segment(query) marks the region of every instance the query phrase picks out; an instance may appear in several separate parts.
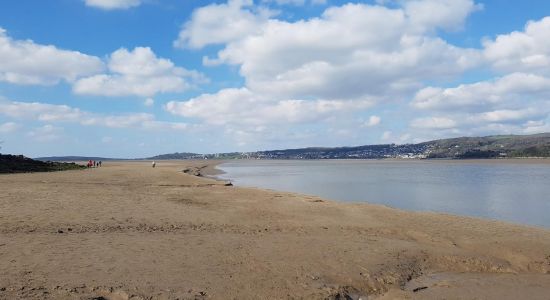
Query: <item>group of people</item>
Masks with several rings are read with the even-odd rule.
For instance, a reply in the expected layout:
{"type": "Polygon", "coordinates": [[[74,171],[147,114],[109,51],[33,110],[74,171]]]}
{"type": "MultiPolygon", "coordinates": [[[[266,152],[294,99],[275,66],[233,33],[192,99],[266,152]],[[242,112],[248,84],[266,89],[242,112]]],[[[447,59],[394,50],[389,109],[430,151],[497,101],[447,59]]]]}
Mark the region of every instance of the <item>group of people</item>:
{"type": "Polygon", "coordinates": [[[90,168],[95,167],[93,168],[101,167],[102,163],[102,161],[89,160],[87,164],[87,167],[90,168]]]}

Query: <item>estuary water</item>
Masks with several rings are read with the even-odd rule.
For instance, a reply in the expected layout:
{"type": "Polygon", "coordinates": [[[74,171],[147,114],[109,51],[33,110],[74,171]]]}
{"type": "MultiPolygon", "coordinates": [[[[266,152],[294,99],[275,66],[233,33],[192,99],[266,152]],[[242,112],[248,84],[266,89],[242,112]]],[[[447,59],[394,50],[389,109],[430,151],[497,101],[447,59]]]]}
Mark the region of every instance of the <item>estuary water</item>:
{"type": "Polygon", "coordinates": [[[308,194],[343,202],[369,202],[412,211],[431,211],[494,219],[535,226],[550,228],[550,162],[489,160],[471,161],[433,161],[419,160],[403,161],[381,160],[237,160],[221,164],[218,168],[224,171],[220,178],[231,181],[238,186],[255,187],[308,194]]]}

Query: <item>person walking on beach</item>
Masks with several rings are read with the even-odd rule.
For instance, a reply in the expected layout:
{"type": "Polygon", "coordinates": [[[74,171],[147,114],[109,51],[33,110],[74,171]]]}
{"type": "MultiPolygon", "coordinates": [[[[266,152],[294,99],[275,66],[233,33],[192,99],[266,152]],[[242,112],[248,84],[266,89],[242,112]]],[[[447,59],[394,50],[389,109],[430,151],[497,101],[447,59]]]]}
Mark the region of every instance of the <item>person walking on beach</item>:
{"type": "Polygon", "coordinates": [[[152,167],[155,168],[156,164],[154,160],[152,163],[152,167]]]}

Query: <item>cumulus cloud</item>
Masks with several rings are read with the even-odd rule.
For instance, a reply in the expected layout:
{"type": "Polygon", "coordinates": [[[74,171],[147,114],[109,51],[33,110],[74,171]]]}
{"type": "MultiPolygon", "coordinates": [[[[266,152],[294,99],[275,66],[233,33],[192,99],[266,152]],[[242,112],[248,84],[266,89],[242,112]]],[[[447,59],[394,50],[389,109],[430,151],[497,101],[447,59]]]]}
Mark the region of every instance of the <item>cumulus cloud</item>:
{"type": "MultiPolygon", "coordinates": [[[[238,66],[240,75],[245,79],[245,86],[238,88],[224,89],[212,94],[204,94],[186,101],[171,101],[165,107],[170,113],[189,118],[197,118],[209,123],[236,127],[235,132],[251,132],[255,126],[268,126],[276,124],[312,124],[364,111],[379,102],[401,100],[422,87],[425,80],[451,78],[480,64],[482,56],[479,50],[455,47],[437,36],[437,30],[455,30],[461,27],[466,17],[480,7],[471,0],[439,1],[428,0],[399,2],[392,8],[383,5],[349,4],[326,9],[320,17],[294,21],[278,20],[272,12],[252,6],[252,1],[233,1],[222,4],[213,4],[196,10],[191,19],[182,28],[175,46],[199,49],[214,44],[221,44],[222,48],[215,56],[203,58],[203,63],[210,66],[222,64],[238,66]]],[[[374,115],[364,126],[377,126],[381,121],[374,115]]]]}
{"type": "Polygon", "coordinates": [[[255,33],[260,33],[262,24],[266,22],[272,13],[266,9],[255,9],[252,0],[230,0],[226,3],[222,4],[213,4],[199,8],[193,12],[190,20],[184,24],[178,38],[173,45],[180,48],[192,48],[196,49],[213,44],[220,44],[238,40],[255,33]]]}
{"type": "Polygon", "coordinates": [[[411,126],[424,129],[443,130],[453,129],[455,133],[472,135],[496,133],[532,133],[548,131],[550,124],[550,45],[547,33],[550,29],[550,16],[540,20],[528,22],[523,31],[518,31],[497,36],[494,40],[485,39],[482,50],[484,62],[491,66],[497,73],[505,74],[495,78],[449,88],[427,87],[418,91],[411,102],[413,107],[434,116],[420,118],[411,122],[411,126]]]}
{"type": "Polygon", "coordinates": [[[77,94],[83,94],[109,96],[133,96],[150,97],[158,93],[175,92],[180,92],[190,88],[193,84],[206,81],[205,77],[200,73],[175,66],[174,63],[167,59],[157,57],[153,51],[148,47],[137,47],[131,51],[122,48],[112,53],[109,59],[108,64],[109,74],[102,74],[80,79],[76,81],[73,87],[73,91],[77,94]]]}
{"type": "Polygon", "coordinates": [[[547,122],[539,121],[530,121],[524,124],[524,127],[523,132],[527,134],[532,134],[546,132],[550,132],[550,120],[547,120],[547,122]]]}
{"type": "Polygon", "coordinates": [[[308,3],[312,5],[323,5],[327,3],[327,0],[308,0],[310,1],[302,0],[262,0],[263,3],[274,3],[278,5],[287,5],[302,6],[308,3]]]}
{"type": "Polygon", "coordinates": [[[411,124],[411,126],[417,128],[440,129],[446,129],[453,128],[457,125],[455,121],[451,119],[443,117],[429,117],[427,118],[422,118],[414,119],[411,124]]]}
{"type": "Polygon", "coordinates": [[[539,75],[520,73],[515,73],[497,79],[468,84],[464,84],[454,88],[436,88],[430,87],[420,90],[416,95],[412,103],[414,108],[438,115],[434,117],[421,118],[413,121],[410,126],[425,129],[449,129],[454,128],[460,132],[473,134],[480,133],[534,133],[536,128],[542,130],[550,124],[550,79],[539,75]]]}
{"type": "Polygon", "coordinates": [[[52,123],[73,123],[88,126],[101,126],[111,128],[131,128],[153,130],[186,130],[193,127],[187,123],[158,121],[153,114],[143,113],[129,113],[114,115],[99,114],[85,111],[65,105],[61,105],[33,102],[33,103],[1,100],[0,103],[0,114],[14,119],[31,120],[52,123]]]}
{"type": "Polygon", "coordinates": [[[533,104],[537,102],[546,101],[550,100],[550,79],[545,77],[532,74],[518,73],[514,73],[497,79],[470,84],[464,84],[454,88],[440,88],[428,87],[421,90],[416,94],[412,103],[415,107],[422,109],[439,110],[451,110],[474,111],[512,105],[516,107],[521,107],[528,103],[533,104]]]}
{"type": "MultiPolygon", "coordinates": [[[[348,4],[343,6],[329,8],[318,18],[293,22],[271,19],[257,23],[253,33],[237,31],[239,35],[226,41],[225,47],[213,58],[204,59],[208,63],[224,63],[239,66],[241,75],[245,78],[247,88],[258,93],[290,98],[303,98],[310,97],[324,99],[376,96],[394,97],[418,88],[423,80],[457,75],[479,63],[480,55],[477,50],[454,47],[433,34],[433,29],[440,27],[448,28],[447,19],[436,20],[428,25],[423,19],[415,19],[416,14],[407,11],[406,7],[392,9],[382,6],[362,4],[348,4]]],[[[464,13],[457,20],[465,17],[476,6],[469,0],[460,0],[438,4],[452,13],[456,3],[464,3],[464,13]]],[[[216,30],[204,29],[203,36],[216,35],[216,30]]],[[[188,31],[184,29],[181,34],[188,35],[188,31]]]]}
{"type": "Polygon", "coordinates": [[[64,131],[62,127],[57,127],[50,124],[46,124],[46,125],[39,127],[36,128],[28,132],[28,136],[39,142],[49,142],[54,141],[60,139],[64,131]]]}
{"type": "Polygon", "coordinates": [[[8,133],[13,132],[18,129],[19,125],[13,122],[5,122],[7,123],[0,124],[0,133],[8,133]]]}
{"type": "Polygon", "coordinates": [[[99,58],[81,53],[77,51],[63,50],[51,45],[41,45],[29,40],[15,40],[8,36],[5,29],[0,28],[0,81],[16,84],[26,84],[53,85],[63,80],[71,82],[80,77],[98,73],[102,71],[104,67],[102,62],[99,58]]]}
{"type": "Polygon", "coordinates": [[[198,118],[208,123],[220,125],[228,124],[255,125],[285,123],[299,123],[319,121],[339,113],[348,112],[369,107],[372,103],[367,101],[317,100],[313,101],[305,100],[287,100],[273,101],[269,98],[260,96],[245,88],[239,89],[225,89],[215,94],[205,94],[187,101],[172,101],[166,104],[166,110],[173,114],[193,118],[198,118]]]}
{"type": "Polygon", "coordinates": [[[127,9],[141,5],[142,1],[140,0],[85,0],[85,3],[87,6],[94,7],[106,10],[127,9]]]}
{"type": "MultiPolygon", "coordinates": [[[[180,47],[200,48],[212,44],[225,44],[215,57],[203,59],[206,65],[224,64],[237,65],[246,82],[244,88],[226,89],[213,94],[207,94],[185,101],[168,103],[166,109],[173,114],[202,119],[209,123],[228,124],[263,124],[319,122],[338,114],[343,115],[363,110],[384,99],[399,99],[422,86],[422,80],[454,76],[476,65],[480,57],[478,51],[471,49],[462,49],[451,45],[434,35],[435,28],[454,29],[460,26],[468,14],[476,10],[477,6],[470,0],[436,2],[430,1],[409,3],[393,9],[379,5],[353,4],[328,8],[320,17],[292,22],[270,18],[268,12],[256,10],[250,6],[251,2],[230,1],[226,4],[209,5],[195,11],[191,20],[185,24],[176,43],[180,47]],[[429,23],[425,14],[435,6],[439,15],[429,23]],[[248,29],[242,30],[240,24],[248,29]],[[233,18],[241,21],[233,22],[233,18]]],[[[373,117],[370,127],[380,121],[373,117]]]]}
{"type": "Polygon", "coordinates": [[[420,31],[431,30],[435,28],[439,28],[449,30],[456,30],[461,29],[466,18],[473,12],[483,8],[482,4],[477,4],[472,0],[461,1],[453,0],[406,0],[400,1],[404,8],[405,13],[409,16],[412,25],[416,26],[420,31]]]}
{"type": "Polygon", "coordinates": [[[144,105],[148,107],[150,107],[154,105],[154,103],[155,103],[153,98],[148,98],[144,101],[144,105]]]}
{"type": "Polygon", "coordinates": [[[104,126],[112,128],[125,128],[138,127],[149,122],[153,122],[155,118],[154,115],[146,113],[132,113],[134,114],[129,114],[105,116],[97,116],[87,115],[82,118],[80,122],[83,125],[95,125],[104,126]]]}
{"type": "Polygon", "coordinates": [[[369,127],[373,127],[379,125],[381,122],[381,118],[378,116],[374,116],[374,115],[369,117],[368,122],[367,120],[364,124],[364,126],[369,127]]]}
{"type": "Polygon", "coordinates": [[[505,72],[537,72],[535,73],[550,75],[550,40],[547,33],[550,32],[550,17],[546,17],[540,20],[528,22],[523,31],[515,31],[511,33],[497,36],[495,40],[486,40],[484,43],[484,55],[487,61],[497,70],[505,72]]]}
{"type": "Polygon", "coordinates": [[[0,114],[10,117],[20,119],[31,119],[45,122],[62,121],[78,121],[84,116],[83,112],[76,108],[73,108],[66,105],[57,105],[34,102],[30,103],[24,102],[0,101],[0,114]]]}
{"type": "Polygon", "coordinates": [[[389,141],[393,138],[393,134],[392,131],[384,131],[380,139],[385,142],[389,141]]]}
{"type": "Polygon", "coordinates": [[[483,112],[478,114],[474,114],[469,118],[469,121],[474,122],[479,121],[483,122],[496,123],[512,123],[537,122],[529,119],[537,119],[544,118],[548,116],[548,106],[542,112],[537,109],[532,108],[512,110],[514,109],[505,109],[483,112]]]}

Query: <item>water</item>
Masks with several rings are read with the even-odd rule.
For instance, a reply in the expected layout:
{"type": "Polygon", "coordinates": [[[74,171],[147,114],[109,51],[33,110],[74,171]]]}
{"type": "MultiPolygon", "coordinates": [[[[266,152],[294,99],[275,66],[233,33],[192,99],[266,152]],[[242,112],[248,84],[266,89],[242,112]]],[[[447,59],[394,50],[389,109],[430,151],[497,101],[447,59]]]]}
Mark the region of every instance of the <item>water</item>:
{"type": "Polygon", "coordinates": [[[258,160],[240,160],[222,164],[218,168],[226,172],[221,178],[232,181],[235,185],[255,187],[314,195],[343,202],[370,202],[413,211],[431,211],[495,219],[550,228],[550,163],[529,163],[513,161],[415,161],[361,160],[280,161],[258,160]]]}

